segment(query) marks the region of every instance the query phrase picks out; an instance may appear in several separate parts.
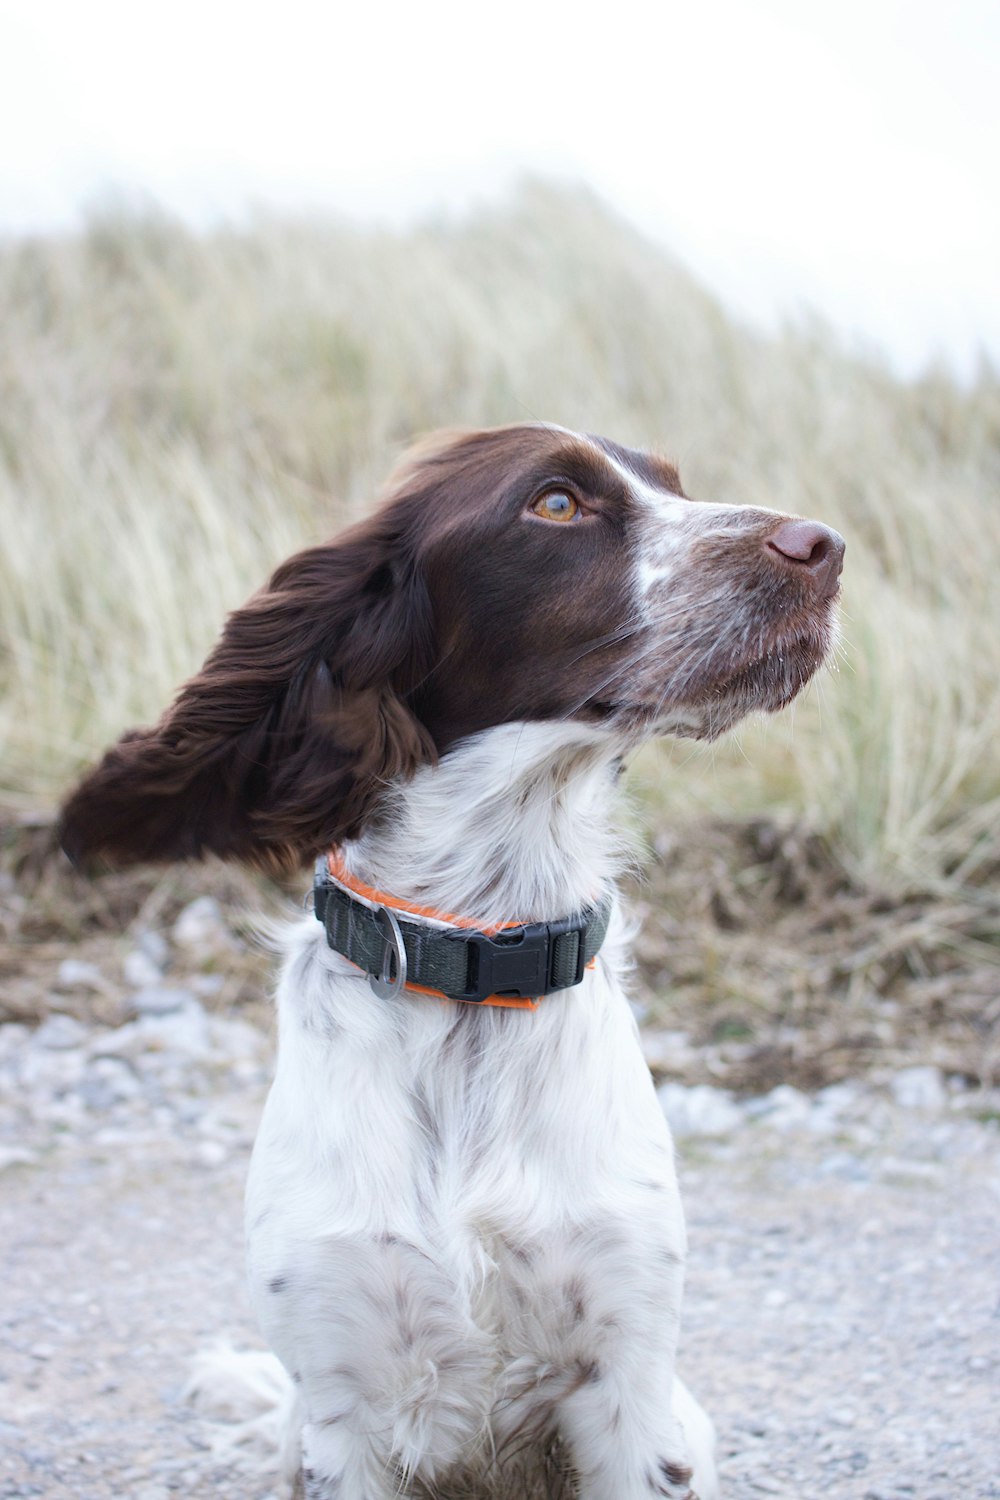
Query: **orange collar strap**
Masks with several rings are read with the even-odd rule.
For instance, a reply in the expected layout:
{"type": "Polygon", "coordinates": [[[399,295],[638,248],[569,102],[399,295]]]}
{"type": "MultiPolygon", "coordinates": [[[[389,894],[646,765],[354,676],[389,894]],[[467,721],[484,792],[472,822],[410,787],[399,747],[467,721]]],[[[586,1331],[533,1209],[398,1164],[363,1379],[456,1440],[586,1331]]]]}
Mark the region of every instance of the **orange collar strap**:
{"type": "Polygon", "coordinates": [[[526,925],[517,921],[489,926],[459,915],[447,913],[394,896],[366,884],[347,872],[341,850],[331,850],[326,857],[327,870],[334,880],[353,894],[374,905],[426,919],[438,921],[450,926],[472,931],[482,931],[492,936],[499,931],[526,925]]]}
{"type": "MultiPolygon", "coordinates": [[[[490,937],[501,931],[521,927],[526,924],[513,922],[490,926],[479,924],[475,920],[452,913],[447,913],[391,895],[356,878],[347,871],[341,851],[335,848],[325,857],[325,868],[331,879],[345,891],[376,908],[443,923],[450,927],[484,934],[490,937]]],[[[467,1002],[502,1008],[536,1010],[538,1003],[537,998],[517,998],[491,994],[483,999],[471,999],[467,1002]]],[[[428,986],[407,980],[403,986],[407,992],[426,996],[445,1001],[455,998],[428,986]]]]}
{"type": "Polygon", "coordinates": [[[367,974],[374,993],[384,999],[395,999],[404,989],[440,999],[517,1009],[535,1009],[540,997],[579,985],[603,943],[612,912],[613,896],[610,892],[593,905],[554,922],[506,923],[484,928],[473,920],[398,898],[356,879],[347,871],[340,850],[318,859],[314,887],[314,913],[323,924],[329,946],[367,974]]]}

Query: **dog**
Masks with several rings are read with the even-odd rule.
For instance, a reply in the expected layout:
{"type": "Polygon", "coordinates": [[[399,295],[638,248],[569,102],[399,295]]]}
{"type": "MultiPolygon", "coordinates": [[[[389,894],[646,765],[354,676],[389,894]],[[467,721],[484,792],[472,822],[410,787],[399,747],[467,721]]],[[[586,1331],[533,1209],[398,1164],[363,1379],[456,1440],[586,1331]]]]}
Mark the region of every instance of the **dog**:
{"type": "Polygon", "coordinates": [[[277,1071],[255,1146],[247,1193],[249,1275],[259,1322],[294,1386],[296,1492],[310,1500],[388,1500],[394,1496],[708,1500],[717,1493],[710,1422],[674,1374],[686,1241],[670,1139],[623,986],[629,937],[614,891],[624,846],[615,812],[622,759],[653,734],[713,739],[752,711],[785,707],[821,666],[833,641],[844,541],[827,526],[763,509],[691,501],[665,459],[546,424],[440,434],[409,453],[371,518],[280,565],[266,587],[230,616],[217,647],[155,727],[126,734],[67,800],[61,840],[73,859],[191,860],[209,852],[279,872],[316,860],[315,909],[284,932],[277,1071]]]}

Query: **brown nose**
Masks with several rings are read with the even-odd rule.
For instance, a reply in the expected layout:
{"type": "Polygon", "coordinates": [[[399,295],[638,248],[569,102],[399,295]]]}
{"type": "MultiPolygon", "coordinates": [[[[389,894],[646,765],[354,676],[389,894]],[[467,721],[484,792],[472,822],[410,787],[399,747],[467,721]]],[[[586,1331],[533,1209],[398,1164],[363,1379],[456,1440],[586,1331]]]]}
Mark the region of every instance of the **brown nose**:
{"type": "Polygon", "coordinates": [[[813,521],[795,519],[782,522],[767,539],[766,546],[798,569],[807,569],[817,590],[822,598],[830,598],[836,591],[843,564],[845,541],[836,531],[813,521]]]}

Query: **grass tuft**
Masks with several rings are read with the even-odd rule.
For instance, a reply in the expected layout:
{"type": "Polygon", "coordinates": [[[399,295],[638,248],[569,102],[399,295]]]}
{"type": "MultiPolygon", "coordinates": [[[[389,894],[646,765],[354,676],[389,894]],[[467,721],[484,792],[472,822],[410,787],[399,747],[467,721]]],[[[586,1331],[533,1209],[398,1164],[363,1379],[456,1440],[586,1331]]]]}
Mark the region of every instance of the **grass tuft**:
{"type": "Polygon", "coordinates": [[[875,361],[849,356],[821,326],[801,325],[769,339],[742,328],[677,264],[585,194],[529,183],[504,207],[394,233],[345,223],[260,219],[249,228],[196,235],[155,211],[95,215],[83,234],[0,245],[0,801],[14,811],[52,807],[76,770],[127,725],[152,720],[211,645],[226,611],[243,600],[282,557],[365,511],[401,447],[427,428],[542,417],[663,450],[678,461],[693,496],[768,505],[825,519],[848,537],[841,660],[790,713],[709,750],[659,746],[643,758],[639,783],[661,822],[701,808],[732,817],[797,818],[821,834],[851,877],[887,889],[956,892],[994,880],[1000,858],[1000,378],[987,366],[968,390],[937,372],[903,383],[875,361]]]}

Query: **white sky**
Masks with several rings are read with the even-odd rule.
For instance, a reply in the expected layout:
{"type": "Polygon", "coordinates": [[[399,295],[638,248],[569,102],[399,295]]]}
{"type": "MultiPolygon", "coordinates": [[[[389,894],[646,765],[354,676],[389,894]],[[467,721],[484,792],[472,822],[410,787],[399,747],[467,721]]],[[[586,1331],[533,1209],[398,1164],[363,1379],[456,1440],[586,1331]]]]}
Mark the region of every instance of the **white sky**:
{"type": "Polygon", "coordinates": [[[905,372],[940,354],[966,372],[984,346],[1000,364],[1000,5],[991,0],[646,0],[622,0],[591,9],[543,0],[491,6],[451,0],[263,4],[217,0],[150,5],[140,0],[0,0],[0,231],[71,224],[82,204],[114,188],[143,191],[197,223],[253,204],[337,210],[398,221],[424,209],[492,196],[525,169],[586,182],[677,254],[736,309],[763,320],[811,306],[852,337],[885,349],[905,372]]]}

